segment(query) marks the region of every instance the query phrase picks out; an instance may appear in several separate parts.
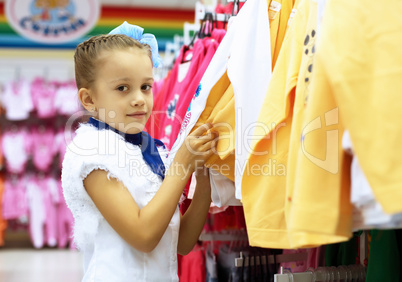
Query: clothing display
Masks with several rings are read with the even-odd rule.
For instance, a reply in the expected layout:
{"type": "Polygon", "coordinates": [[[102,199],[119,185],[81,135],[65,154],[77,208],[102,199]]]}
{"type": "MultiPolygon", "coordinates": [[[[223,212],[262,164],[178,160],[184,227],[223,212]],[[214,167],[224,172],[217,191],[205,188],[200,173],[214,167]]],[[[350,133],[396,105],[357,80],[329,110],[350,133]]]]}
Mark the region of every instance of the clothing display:
{"type": "Polygon", "coordinates": [[[54,107],[59,114],[69,116],[74,114],[82,110],[81,104],[77,96],[77,88],[74,81],[65,82],[59,83],[58,87],[55,94],[54,103],[54,107]]]}
{"type": "Polygon", "coordinates": [[[10,81],[4,85],[4,90],[1,96],[1,102],[4,109],[6,118],[11,121],[16,121],[27,120],[33,112],[38,117],[42,119],[52,118],[58,115],[62,115],[69,116],[82,110],[82,107],[77,96],[77,89],[74,81],[69,81],[65,82],[56,80],[48,81],[41,77],[37,77],[31,81],[22,79],[18,81],[10,81]]]}
{"type": "Polygon", "coordinates": [[[33,163],[37,169],[43,171],[47,171],[50,167],[53,161],[53,157],[55,154],[55,150],[54,146],[55,142],[55,136],[54,131],[50,128],[46,128],[42,126],[32,128],[29,138],[32,138],[30,144],[30,152],[32,153],[33,163]]]}
{"type": "Polygon", "coordinates": [[[251,147],[251,152],[248,159],[247,168],[257,167],[262,169],[260,173],[244,173],[243,178],[242,199],[250,240],[253,245],[264,247],[287,248],[298,247],[298,245],[289,241],[286,216],[287,208],[287,202],[291,199],[293,187],[292,183],[293,163],[292,156],[293,150],[297,150],[299,142],[297,132],[301,130],[300,120],[303,116],[304,102],[304,97],[310,83],[309,78],[312,68],[312,56],[314,52],[315,30],[317,22],[316,2],[312,1],[301,1],[297,7],[297,11],[288,30],[269,85],[258,121],[258,123],[267,125],[255,128],[254,134],[256,140],[251,147]],[[270,205],[266,204],[267,199],[270,199],[270,205]]]}
{"type": "Polygon", "coordinates": [[[56,112],[56,108],[54,107],[56,94],[56,82],[49,83],[45,81],[41,78],[37,78],[32,82],[31,87],[32,100],[36,111],[38,116],[42,118],[49,118],[55,116],[56,112]]]}
{"type": "MultiPolygon", "coordinates": [[[[57,91],[70,90],[70,98],[78,93],[75,85],[71,81],[66,83],[55,80],[47,83],[43,78],[37,77],[30,81],[22,78],[5,84],[1,100],[5,113],[1,118],[2,132],[0,136],[2,164],[1,174],[1,218],[7,221],[0,228],[8,225],[10,230],[25,230],[32,246],[37,249],[47,247],[76,249],[71,239],[73,222],[71,212],[66,206],[63,195],[59,193],[61,164],[65,153],[66,145],[71,140],[73,125],[69,129],[66,125],[68,108],[69,103],[60,99],[58,107],[54,106],[57,91]],[[12,85],[13,96],[9,97],[7,93],[12,85]]],[[[5,230],[0,230],[2,240],[5,230]]]]}
{"type": "MultiPolygon", "coordinates": [[[[246,155],[246,143],[239,139],[246,137],[234,134],[250,125],[262,100],[270,76],[271,70],[269,43],[269,26],[266,1],[251,1],[244,5],[219,46],[200,83],[199,91],[196,92],[183,122],[181,130],[169,156],[171,160],[185,138],[192,130],[206,122],[211,122],[215,124],[220,136],[217,146],[218,155],[212,156],[205,165],[217,171],[234,183],[227,182],[232,186],[232,196],[227,198],[240,198],[240,182],[244,159],[246,155]],[[253,69],[260,74],[256,76],[252,73],[243,73],[244,68],[253,69]],[[240,108],[235,108],[235,103],[249,106],[240,108]],[[253,100],[249,99],[249,92],[253,93],[253,100]],[[240,169],[235,169],[235,162],[240,169]],[[244,48],[242,44],[249,44],[244,48]],[[234,154],[235,147],[238,153],[234,154]],[[255,81],[251,84],[247,82],[255,81]]],[[[213,190],[220,189],[211,182],[213,190]]],[[[219,207],[228,203],[218,203],[219,207]]],[[[210,179],[214,179],[213,172],[210,179]]]]}
{"type": "Polygon", "coordinates": [[[27,138],[28,134],[27,130],[23,128],[20,129],[15,126],[13,126],[11,130],[3,133],[1,141],[2,141],[2,151],[4,155],[6,162],[6,166],[9,171],[13,173],[20,173],[24,171],[28,160],[30,145],[30,140],[31,139],[27,138]]]}
{"type": "Polygon", "coordinates": [[[393,214],[393,215],[386,214],[376,199],[370,186],[362,170],[358,160],[354,154],[349,132],[345,130],[342,141],[342,145],[345,151],[352,155],[351,174],[351,202],[353,205],[353,230],[374,229],[378,228],[385,229],[389,229],[402,228],[402,213],[393,214]]]}
{"type": "Polygon", "coordinates": [[[289,224],[290,230],[307,232],[311,234],[325,234],[331,236],[340,236],[341,241],[351,236],[352,226],[352,206],[350,200],[350,172],[351,158],[342,149],[342,139],[345,128],[349,131],[354,151],[377,200],[388,214],[400,213],[401,205],[396,203],[401,197],[400,193],[398,172],[402,167],[397,152],[393,148],[398,148],[395,142],[401,138],[398,123],[389,120],[396,121],[401,113],[397,108],[397,103],[391,97],[393,91],[386,91],[389,96],[384,97],[381,90],[392,85],[392,89],[398,89],[402,87],[397,77],[400,70],[395,67],[400,59],[397,55],[402,38],[402,34],[397,27],[401,25],[395,11],[402,9],[401,4],[380,6],[374,1],[365,4],[365,10],[351,2],[334,0],[327,2],[317,43],[310,88],[308,96],[302,136],[304,152],[300,150],[296,178],[298,182],[293,195],[289,224]],[[388,48],[381,59],[373,60],[370,54],[377,54],[384,45],[388,48]],[[373,22],[368,15],[369,11],[375,12],[384,21],[373,22]],[[362,47],[368,52],[358,52],[362,47]],[[374,35],[366,37],[365,33],[374,35]]]}
{"type": "Polygon", "coordinates": [[[1,102],[3,106],[6,110],[6,115],[7,119],[12,120],[23,120],[28,118],[30,111],[32,111],[34,107],[32,102],[29,83],[25,79],[20,81],[11,81],[5,85],[5,89],[2,95],[1,102]]]}
{"type": "Polygon", "coordinates": [[[4,189],[2,195],[2,214],[3,218],[8,220],[11,219],[17,219],[24,216],[27,217],[29,211],[27,198],[26,183],[26,179],[19,179],[14,175],[7,178],[4,183],[4,189]]]}

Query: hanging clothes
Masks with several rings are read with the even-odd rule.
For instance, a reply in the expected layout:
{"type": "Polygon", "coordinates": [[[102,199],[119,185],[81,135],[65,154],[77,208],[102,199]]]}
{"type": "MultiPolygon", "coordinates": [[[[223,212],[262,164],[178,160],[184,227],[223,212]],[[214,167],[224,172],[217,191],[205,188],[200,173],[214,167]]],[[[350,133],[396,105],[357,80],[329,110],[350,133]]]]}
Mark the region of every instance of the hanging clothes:
{"type": "Polygon", "coordinates": [[[32,155],[32,159],[36,169],[42,171],[48,171],[52,168],[51,164],[52,165],[56,151],[55,150],[55,134],[53,129],[49,127],[42,126],[32,127],[29,137],[32,141],[30,143],[30,154],[32,155]]]}
{"type": "Polygon", "coordinates": [[[399,282],[401,278],[401,255],[398,248],[398,243],[395,230],[370,230],[371,237],[370,248],[367,271],[366,281],[369,282],[382,281],[399,282]]]}
{"type": "Polygon", "coordinates": [[[2,194],[2,200],[1,204],[2,210],[2,215],[5,220],[10,220],[17,219],[28,216],[29,209],[28,208],[28,202],[26,190],[26,183],[25,179],[16,175],[9,175],[5,178],[2,194]]]}
{"type": "MultiPolygon", "coordinates": [[[[169,144],[173,145],[179,133],[181,126],[182,122],[184,119],[190,104],[196,92],[200,82],[209,64],[226,32],[225,30],[214,29],[211,34],[210,38],[208,37],[200,40],[204,47],[204,55],[201,62],[197,65],[191,58],[190,65],[190,69],[197,69],[196,73],[192,74],[188,70],[186,77],[190,82],[183,91],[179,92],[180,94],[180,101],[177,103],[175,115],[178,116],[172,122],[172,132],[170,136],[169,144]]],[[[199,39],[195,44],[200,41],[199,39]]]]}
{"type": "Polygon", "coordinates": [[[25,120],[29,118],[30,113],[34,108],[33,102],[31,96],[31,88],[29,82],[25,80],[18,81],[12,81],[5,84],[5,88],[1,100],[2,104],[6,111],[4,116],[9,120],[17,121],[18,120],[25,120]]]}
{"type": "Polygon", "coordinates": [[[387,214],[401,213],[402,208],[400,201],[402,194],[400,187],[400,176],[402,172],[402,164],[399,151],[402,135],[398,121],[402,119],[401,100],[395,98],[402,88],[402,69],[396,66],[402,65],[402,57],[399,52],[402,41],[402,24],[399,15],[402,10],[402,3],[393,2],[388,4],[371,1],[365,2],[364,10],[357,3],[341,0],[334,0],[327,3],[314,60],[314,67],[303,125],[304,130],[301,136],[303,151],[299,151],[298,167],[296,175],[297,182],[290,212],[289,226],[291,231],[303,231],[312,234],[325,234],[331,236],[350,237],[352,228],[352,207],[350,201],[350,156],[346,155],[342,147],[342,139],[345,128],[349,131],[356,155],[377,199],[387,214]],[[376,21],[371,17],[376,14],[376,21]]]}
{"type": "Polygon", "coordinates": [[[210,37],[196,40],[193,47],[183,46],[167,79],[163,82],[164,86],[161,87],[160,91],[155,93],[153,115],[147,124],[147,128],[151,135],[163,141],[166,147],[170,149],[174,143],[180,130],[182,122],[185,117],[187,110],[202,77],[208,65],[226,32],[225,30],[214,29],[210,37]]]}
{"type": "Polygon", "coordinates": [[[18,128],[12,125],[11,130],[5,131],[2,137],[1,141],[2,151],[5,158],[5,164],[8,172],[14,173],[18,174],[24,172],[29,158],[29,155],[31,142],[28,131],[24,128],[18,128]]]}
{"type": "MultiPolygon", "coordinates": [[[[242,142],[244,137],[242,132],[256,120],[257,110],[260,106],[271,74],[271,67],[268,13],[266,0],[246,2],[227,32],[201,81],[199,89],[191,103],[185,118],[178,138],[172,149],[169,158],[173,159],[175,152],[183,142],[185,137],[198,126],[206,122],[211,122],[215,124],[220,136],[217,146],[218,154],[207,161],[206,165],[211,167],[210,171],[213,193],[219,194],[218,187],[214,185],[214,171],[217,171],[228,180],[225,184],[220,178],[219,183],[231,187],[227,191],[231,190],[231,195],[223,198],[230,199],[235,198],[235,190],[233,181],[241,177],[242,171],[238,169],[235,176],[235,160],[241,169],[247,153],[246,142],[242,142]],[[236,131],[240,133],[236,135],[236,131]]],[[[236,181],[236,198],[241,198],[240,182],[236,181]]],[[[227,203],[217,203],[218,207],[227,203]]]]}
{"type": "Polygon", "coordinates": [[[391,215],[385,213],[380,204],[376,199],[366,177],[363,172],[359,163],[358,158],[354,155],[353,146],[351,142],[349,132],[346,130],[343,135],[342,144],[343,148],[352,156],[351,173],[351,202],[353,205],[353,230],[375,229],[389,229],[402,228],[402,213],[399,213],[391,215]]]}
{"type": "Polygon", "coordinates": [[[32,81],[31,86],[31,93],[32,99],[36,113],[39,118],[50,118],[55,116],[57,112],[55,105],[56,93],[57,89],[57,85],[56,81],[48,82],[39,77],[32,81]]]}
{"type": "Polygon", "coordinates": [[[273,70],[276,64],[282,45],[287,29],[289,20],[292,10],[294,4],[293,0],[269,0],[269,8],[268,12],[269,18],[270,29],[271,51],[272,69],[273,70]]]}
{"type": "Polygon", "coordinates": [[[292,197],[294,184],[294,174],[298,149],[306,95],[309,87],[315,46],[317,19],[317,2],[310,0],[302,0],[297,7],[297,11],[286,36],[265,97],[258,120],[258,124],[267,125],[255,128],[254,135],[257,139],[252,146],[252,152],[249,156],[246,169],[248,173],[244,173],[242,181],[242,201],[245,213],[250,244],[256,246],[274,248],[289,248],[308,247],[333,242],[337,242],[340,238],[314,238],[315,244],[307,244],[298,241],[303,240],[304,234],[299,233],[296,237],[289,237],[288,231],[287,214],[292,197]],[[253,167],[260,168],[251,173],[253,167]]]}
{"type": "Polygon", "coordinates": [[[60,84],[56,91],[54,101],[54,108],[56,109],[57,113],[61,115],[70,116],[78,112],[83,109],[81,103],[77,97],[78,91],[76,86],[75,81],[68,81],[60,84]]]}

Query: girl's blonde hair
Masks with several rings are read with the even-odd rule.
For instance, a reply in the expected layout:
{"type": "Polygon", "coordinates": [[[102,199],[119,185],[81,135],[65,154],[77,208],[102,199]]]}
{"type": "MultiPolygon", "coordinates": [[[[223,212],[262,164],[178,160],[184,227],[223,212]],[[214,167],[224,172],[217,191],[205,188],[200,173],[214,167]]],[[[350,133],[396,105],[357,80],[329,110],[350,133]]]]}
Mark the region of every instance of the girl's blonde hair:
{"type": "Polygon", "coordinates": [[[143,44],[136,40],[128,36],[120,34],[110,34],[104,35],[94,36],[78,45],[75,51],[74,57],[75,69],[75,77],[78,90],[79,88],[88,88],[92,87],[96,76],[97,63],[100,55],[103,51],[110,51],[118,49],[124,49],[133,47],[146,51],[152,61],[152,55],[150,45],[143,44]]]}

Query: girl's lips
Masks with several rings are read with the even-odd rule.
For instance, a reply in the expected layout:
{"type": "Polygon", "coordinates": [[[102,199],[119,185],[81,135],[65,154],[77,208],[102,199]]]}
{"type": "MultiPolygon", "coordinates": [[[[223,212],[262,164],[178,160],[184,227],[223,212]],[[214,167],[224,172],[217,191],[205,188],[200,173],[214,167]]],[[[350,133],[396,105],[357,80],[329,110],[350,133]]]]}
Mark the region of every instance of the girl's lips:
{"type": "Polygon", "coordinates": [[[146,115],[146,113],[144,112],[136,112],[138,113],[134,113],[127,115],[129,116],[137,119],[141,119],[145,117],[146,115]]]}

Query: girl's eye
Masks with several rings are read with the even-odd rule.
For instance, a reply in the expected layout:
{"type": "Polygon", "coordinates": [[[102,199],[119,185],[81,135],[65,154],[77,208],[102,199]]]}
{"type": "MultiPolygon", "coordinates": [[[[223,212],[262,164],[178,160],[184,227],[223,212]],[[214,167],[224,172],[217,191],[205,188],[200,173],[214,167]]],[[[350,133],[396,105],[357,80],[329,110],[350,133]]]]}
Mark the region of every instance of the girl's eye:
{"type": "Polygon", "coordinates": [[[144,85],[140,88],[144,91],[148,91],[152,89],[152,86],[147,84],[148,85],[144,85]]]}
{"type": "Polygon", "coordinates": [[[119,91],[122,91],[123,92],[128,90],[128,87],[126,86],[121,86],[117,87],[118,92],[119,91]]]}

